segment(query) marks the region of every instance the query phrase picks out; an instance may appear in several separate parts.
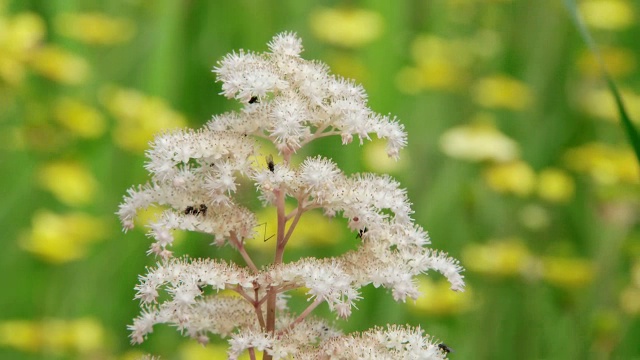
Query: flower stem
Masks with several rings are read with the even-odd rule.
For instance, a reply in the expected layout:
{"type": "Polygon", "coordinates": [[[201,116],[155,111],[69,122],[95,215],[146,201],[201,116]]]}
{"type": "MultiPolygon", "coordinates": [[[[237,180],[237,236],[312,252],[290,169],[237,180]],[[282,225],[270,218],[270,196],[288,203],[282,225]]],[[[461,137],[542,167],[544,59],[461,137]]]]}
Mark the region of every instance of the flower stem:
{"type": "Polygon", "coordinates": [[[242,242],[237,237],[235,233],[231,233],[230,240],[232,243],[232,245],[236,247],[243,258],[247,264],[247,265],[255,274],[259,273],[258,269],[252,260],[250,256],[246,251],[242,242]]]}
{"type": "Polygon", "coordinates": [[[317,298],[314,302],[307,307],[293,322],[291,322],[287,328],[279,332],[279,334],[284,333],[284,332],[292,329],[298,324],[304,320],[317,306],[321,304],[324,300],[323,298],[317,298]]]}

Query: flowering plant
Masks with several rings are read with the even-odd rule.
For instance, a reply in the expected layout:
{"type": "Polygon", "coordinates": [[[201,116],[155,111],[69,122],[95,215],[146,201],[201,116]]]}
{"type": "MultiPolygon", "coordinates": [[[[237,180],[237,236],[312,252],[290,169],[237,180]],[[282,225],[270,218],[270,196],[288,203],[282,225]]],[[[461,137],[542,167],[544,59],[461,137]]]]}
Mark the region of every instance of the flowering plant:
{"type": "Polygon", "coordinates": [[[348,318],[360,296],[359,289],[369,284],[390,289],[396,302],[420,296],[414,278],[432,269],[441,272],[449,281],[453,290],[463,291],[464,284],[459,263],[445,254],[426,247],[430,243],[427,233],[411,219],[412,211],[404,189],[389,176],[370,174],[345,175],[331,159],[319,157],[306,158],[299,167],[292,164],[292,156],[305,145],[317,138],[339,134],[346,145],[357,135],[361,143],[372,133],[387,140],[387,155],[396,158],[407,140],[402,126],[393,119],[375,113],[367,107],[365,90],[360,86],[329,73],[326,64],[301,59],[302,41],[291,32],[274,36],[266,53],[241,52],[228,54],[214,69],[226,97],[236,99],[244,105],[241,111],[214,116],[203,129],[166,132],[156,137],[147,153],[151,182],[130,189],[118,212],[125,230],[133,228],[137,210],[156,204],[164,210],[158,219],[149,225],[149,235],[154,241],[149,251],[162,259],[141,278],[136,290],[143,310],[130,327],[132,341],[140,344],[159,322],[173,324],[182,332],[204,344],[210,333],[229,338],[229,359],[235,359],[245,351],[255,360],[256,350],[264,352],[263,359],[301,358],[306,359],[440,359],[446,357],[446,346],[438,345],[419,328],[400,326],[377,328],[358,334],[345,335],[323,320],[308,315],[323,302],[339,317],[348,318]],[[303,258],[293,262],[283,262],[283,253],[301,217],[311,209],[322,209],[326,216],[344,216],[351,230],[358,233],[359,248],[333,258],[303,258]],[[257,268],[244,245],[254,237],[258,223],[255,215],[234,199],[240,175],[254,182],[264,206],[274,206],[277,211],[274,262],[268,266],[257,268]],[[176,258],[169,249],[176,229],[212,234],[216,246],[230,245],[242,255],[246,266],[215,259],[176,258]],[[269,157],[264,165],[257,156],[257,137],[272,141],[283,160],[277,164],[269,157]],[[298,315],[287,309],[288,291],[305,288],[309,306],[298,315]],[[219,294],[204,296],[204,288],[233,290],[239,297],[219,294]],[[296,201],[297,207],[288,214],[285,209],[285,200],[296,201]]]}

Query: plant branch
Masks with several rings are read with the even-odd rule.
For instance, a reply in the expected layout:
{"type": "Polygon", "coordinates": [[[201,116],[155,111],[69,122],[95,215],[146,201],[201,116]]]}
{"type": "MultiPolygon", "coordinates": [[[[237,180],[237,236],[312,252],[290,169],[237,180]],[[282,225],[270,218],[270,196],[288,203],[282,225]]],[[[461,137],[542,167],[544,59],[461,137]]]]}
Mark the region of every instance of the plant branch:
{"type": "Polygon", "coordinates": [[[317,298],[314,302],[307,307],[296,319],[287,326],[287,328],[279,332],[279,335],[294,328],[297,324],[301,323],[315,308],[321,304],[325,300],[322,298],[317,298]]]}
{"type": "Polygon", "coordinates": [[[235,233],[236,232],[232,232],[230,237],[230,241],[232,245],[236,247],[243,258],[247,264],[247,265],[255,274],[259,273],[258,269],[252,260],[250,256],[246,251],[242,242],[237,237],[235,233]]]}

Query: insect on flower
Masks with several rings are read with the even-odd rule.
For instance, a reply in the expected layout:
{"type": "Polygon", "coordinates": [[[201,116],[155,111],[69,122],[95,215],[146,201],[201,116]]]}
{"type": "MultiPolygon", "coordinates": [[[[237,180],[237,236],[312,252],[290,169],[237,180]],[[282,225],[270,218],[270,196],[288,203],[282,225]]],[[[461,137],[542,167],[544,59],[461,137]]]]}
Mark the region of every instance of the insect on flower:
{"type": "Polygon", "coordinates": [[[265,157],[267,163],[268,169],[272,172],[276,171],[275,170],[275,165],[273,160],[273,156],[270,154],[265,157]]]}
{"type": "Polygon", "coordinates": [[[198,208],[194,206],[187,206],[184,211],[184,214],[189,215],[197,215],[201,214],[205,217],[207,212],[208,207],[204,204],[200,204],[198,208]]]}
{"type": "Polygon", "coordinates": [[[258,102],[258,97],[256,96],[252,96],[248,102],[250,104],[258,103],[259,101],[258,102]]]}
{"type": "Polygon", "coordinates": [[[363,236],[368,230],[366,226],[364,229],[360,229],[357,235],[356,234],[356,238],[358,238],[362,239],[363,236]]]}
{"type": "Polygon", "coordinates": [[[445,353],[455,352],[454,351],[454,350],[449,347],[445,344],[444,343],[440,343],[439,345],[438,343],[438,348],[441,350],[445,353]]]}

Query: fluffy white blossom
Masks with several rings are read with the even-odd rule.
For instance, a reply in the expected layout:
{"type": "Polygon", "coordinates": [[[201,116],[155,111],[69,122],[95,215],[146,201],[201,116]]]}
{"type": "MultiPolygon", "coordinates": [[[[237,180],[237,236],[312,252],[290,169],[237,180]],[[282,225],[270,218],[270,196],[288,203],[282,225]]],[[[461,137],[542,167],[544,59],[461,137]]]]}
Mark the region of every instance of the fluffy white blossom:
{"type": "Polygon", "coordinates": [[[152,242],[149,252],[162,259],[141,278],[134,297],[141,302],[142,312],[130,326],[132,343],[141,343],[157,324],[170,324],[186,335],[206,344],[211,333],[229,339],[229,359],[236,359],[244,352],[264,351],[266,359],[304,358],[313,359],[442,359],[447,355],[417,328],[390,326],[386,329],[377,328],[359,334],[343,335],[332,325],[308,315],[318,306],[326,306],[339,318],[349,318],[361,297],[360,289],[370,284],[389,290],[396,301],[419,298],[416,276],[435,270],[447,278],[453,290],[463,291],[464,283],[459,262],[446,254],[428,247],[431,242],[425,230],[413,221],[411,205],[406,192],[397,181],[386,175],[368,174],[347,175],[330,159],[317,156],[304,159],[298,167],[291,159],[300,148],[317,138],[328,136],[340,136],[344,144],[349,144],[356,135],[361,143],[373,134],[387,140],[387,154],[395,159],[406,144],[406,133],[395,119],[377,114],[368,108],[366,93],[360,85],[331,74],[325,64],[301,59],[302,41],[292,33],[282,33],[273,38],[266,53],[234,52],[223,58],[213,70],[222,84],[222,94],[244,104],[241,110],[215,116],[201,130],[180,130],[157,135],[146,154],[150,179],[146,184],[130,188],[118,212],[125,230],[134,228],[138,211],[153,206],[160,208],[159,216],[146,225],[152,242]],[[357,249],[332,258],[304,258],[289,262],[283,261],[283,253],[288,241],[295,237],[298,220],[312,209],[322,209],[326,216],[344,216],[350,229],[358,234],[357,249]],[[253,182],[263,205],[276,207],[278,231],[273,242],[276,256],[273,264],[258,269],[243,244],[255,237],[257,222],[255,214],[240,204],[236,196],[240,183],[253,182]],[[242,256],[245,266],[212,259],[174,258],[171,249],[175,229],[211,234],[216,246],[230,245],[242,256]],[[290,290],[305,289],[308,306],[301,314],[290,313],[287,306],[290,290]],[[279,151],[279,162],[259,155],[258,138],[270,140],[279,151]],[[296,209],[287,214],[284,200],[298,203],[296,209]],[[237,295],[220,294],[222,290],[232,291],[237,295]]]}

